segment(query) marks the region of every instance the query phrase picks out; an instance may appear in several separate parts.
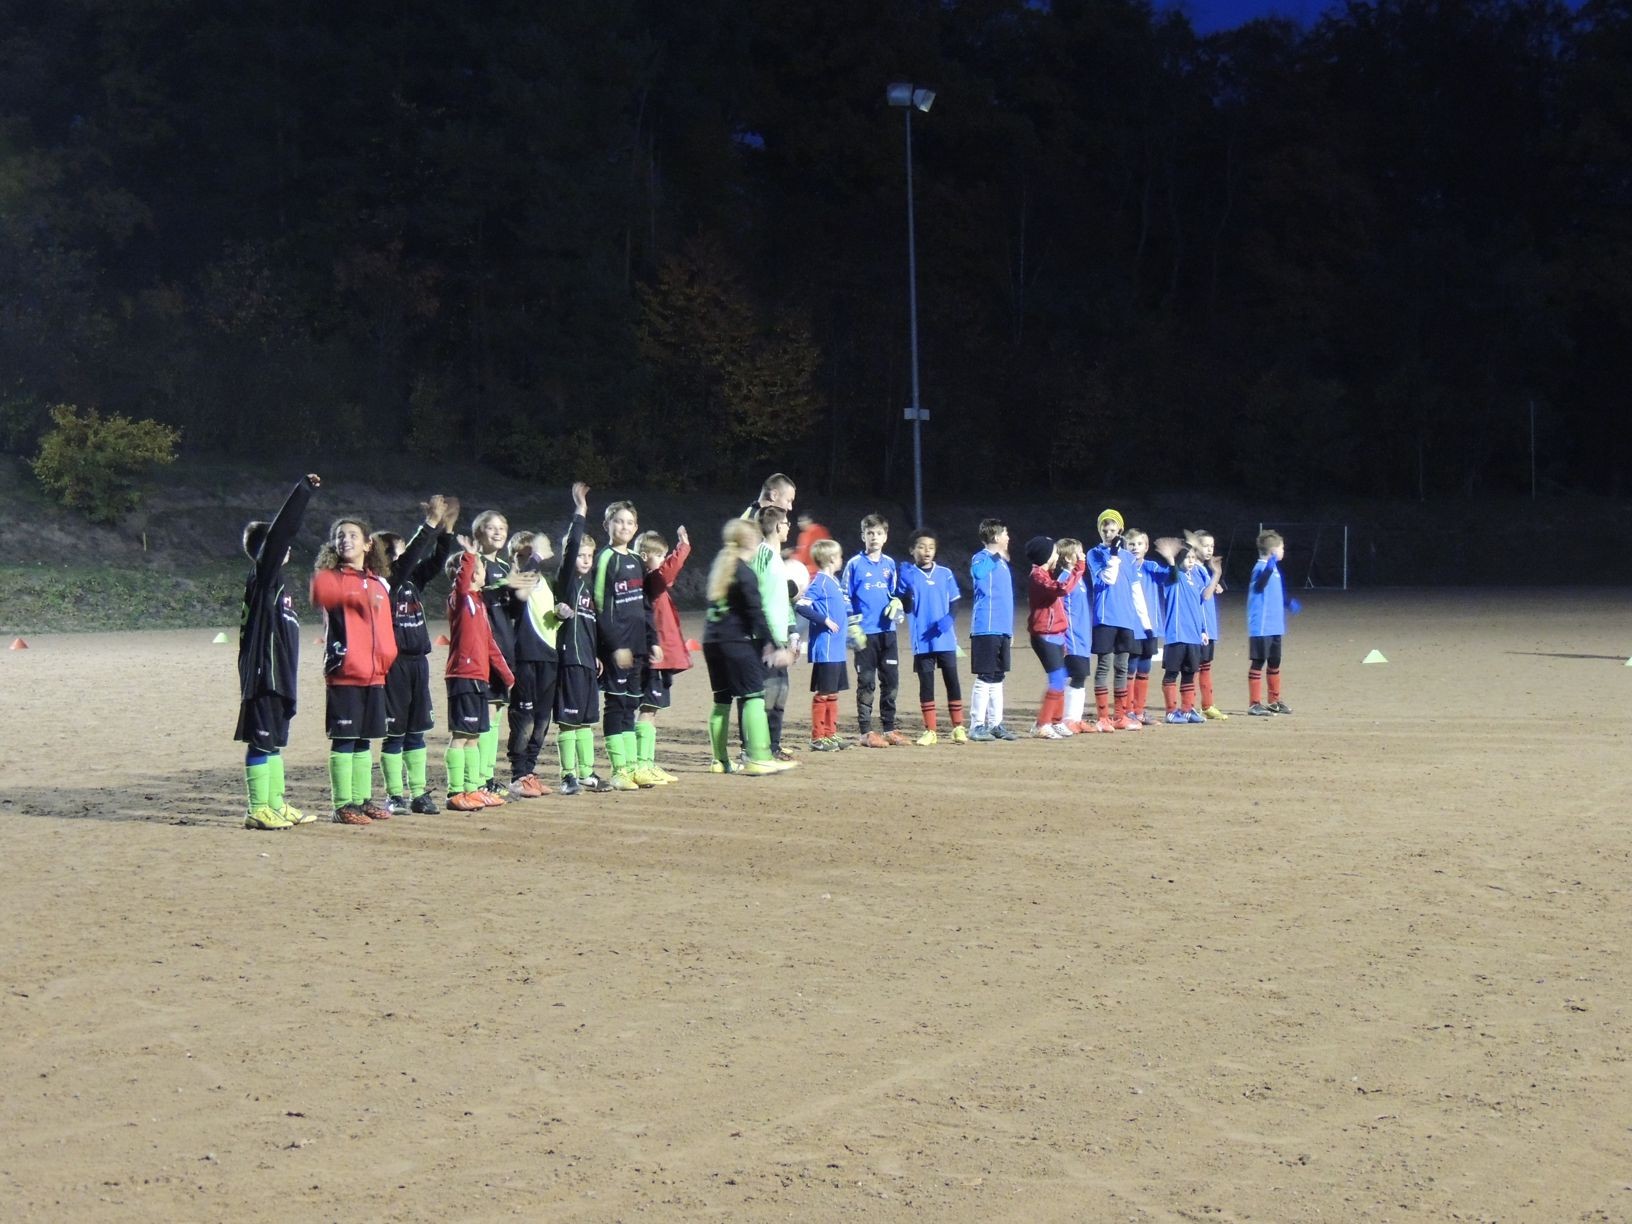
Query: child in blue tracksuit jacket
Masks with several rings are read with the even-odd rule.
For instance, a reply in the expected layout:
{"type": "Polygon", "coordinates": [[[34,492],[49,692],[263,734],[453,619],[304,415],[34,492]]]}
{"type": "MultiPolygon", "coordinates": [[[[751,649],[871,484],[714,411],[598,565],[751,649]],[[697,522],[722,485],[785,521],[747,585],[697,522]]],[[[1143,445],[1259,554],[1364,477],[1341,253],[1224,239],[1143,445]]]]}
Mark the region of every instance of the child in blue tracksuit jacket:
{"type": "Polygon", "coordinates": [[[1010,667],[1014,617],[1014,590],[1009,558],[1009,531],[1004,523],[994,518],[983,519],[979,529],[983,547],[970,561],[970,575],[973,605],[971,621],[971,667],[974,677],[969,739],[976,741],[1011,740],[1020,738],[1003,725],[1004,699],[1003,684],[1010,667]]]}
{"type": "Polygon", "coordinates": [[[831,751],[848,747],[837,730],[839,693],[849,688],[846,664],[846,632],[851,610],[837,577],[843,550],[833,539],[822,539],[811,545],[811,560],[818,568],[793,610],[809,624],[808,657],[811,666],[812,716],[812,750],[831,751]]]}

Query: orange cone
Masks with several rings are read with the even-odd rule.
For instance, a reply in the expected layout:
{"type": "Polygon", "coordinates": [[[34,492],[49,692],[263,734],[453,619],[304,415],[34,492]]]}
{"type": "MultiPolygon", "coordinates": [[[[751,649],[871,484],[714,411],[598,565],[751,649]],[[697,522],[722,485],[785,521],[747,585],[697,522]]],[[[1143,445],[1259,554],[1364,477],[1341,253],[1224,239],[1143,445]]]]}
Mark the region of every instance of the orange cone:
{"type": "Polygon", "coordinates": [[[29,649],[28,643],[20,637],[16,637],[10,644],[9,649],[13,651],[24,650],[29,649]]]}
{"type": "Polygon", "coordinates": [[[446,634],[436,636],[434,644],[438,646],[447,646],[451,645],[451,640],[446,634]]]}
{"type": "Polygon", "coordinates": [[[685,646],[688,651],[700,651],[702,647],[700,642],[694,639],[686,639],[685,646]]]}

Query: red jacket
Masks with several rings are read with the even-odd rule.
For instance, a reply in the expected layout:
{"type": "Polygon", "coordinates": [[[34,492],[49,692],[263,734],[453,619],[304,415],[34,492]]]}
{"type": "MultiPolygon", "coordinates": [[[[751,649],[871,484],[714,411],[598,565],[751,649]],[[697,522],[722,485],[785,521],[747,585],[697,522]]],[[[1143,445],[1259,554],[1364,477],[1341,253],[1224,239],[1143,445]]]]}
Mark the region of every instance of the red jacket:
{"type": "Polygon", "coordinates": [[[1028,588],[1029,611],[1028,618],[1028,632],[1035,636],[1062,634],[1068,630],[1068,619],[1063,600],[1064,596],[1073,590],[1081,580],[1085,569],[1085,560],[1079,558],[1066,580],[1060,583],[1042,566],[1032,566],[1028,588]]]}
{"type": "Polygon", "coordinates": [[[343,686],[382,686],[397,655],[391,591],[386,581],[370,571],[343,568],[315,570],[311,584],[311,603],[325,612],[324,673],[327,684],[343,686]]]}
{"type": "Polygon", "coordinates": [[[460,566],[448,598],[448,616],[450,644],[445,673],[448,678],[471,679],[489,683],[496,674],[507,688],[515,684],[514,675],[494,637],[486,603],[472,582],[476,555],[467,551],[461,559],[460,566]]]}
{"type": "Polygon", "coordinates": [[[654,669],[674,671],[689,669],[692,665],[678,615],[669,592],[690,553],[689,543],[676,545],[656,568],[646,575],[644,588],[651,606],[657,641],[663,652],[663,662],[650,664],[654,669]]]}
{"type": "Polygon", "coordinates": [[[789,559],[803,564],[809,571],[812,578],[819,571],[811,555],[811,550],[814,544],[821,540],[833,538],[828,530],[819,523],[812,522],[810,526],[801,529],[789,559]]]}

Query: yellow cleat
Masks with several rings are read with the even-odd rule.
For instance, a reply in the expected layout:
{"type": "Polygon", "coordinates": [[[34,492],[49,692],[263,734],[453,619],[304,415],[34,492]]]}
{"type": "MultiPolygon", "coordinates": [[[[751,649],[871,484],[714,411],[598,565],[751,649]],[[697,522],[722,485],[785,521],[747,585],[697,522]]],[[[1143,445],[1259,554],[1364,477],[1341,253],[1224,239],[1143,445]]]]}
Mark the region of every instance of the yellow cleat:
{"type": "Polygon", "coordinates": [[[1227,720],[1229,716],[1217,708],[1216,705],[1210,705],[1202,711],[1203,716],[1208,720],[1213,721],[1223,721],[1227,720]]]}
{"type": "Polygon", "coordinates": [[[671,784],[677,782],[679,779],[660,767],[653,765],[649,770],[654,776],[660,784],[671,784]]]}
{"type": "Polygon", "coordinates": [[[291,822],[285,819],[280,812],[268,806],[263,805],[246,811],[244,822],[245,828],[255,830],[279,830],[291,827],[291,822]]]}
{"type": "Polygon", "coordinates": [[[958,744],[967,743],[969,739],[968,730],[962,725],[957,725],[952,729],[951,736],[951,742],[958,744]]]}
{"type": "Polygon", "coordinates": [[[939,743],[939,739],[938,732],[933,729],[927,729],[916,739],[915,743],[919,746],[932,746],[939,743]]]}
{"type": "Polygon", "coordinates": [[[655,767],[645,766],[632,771],[631,776],[638,786],[644,789],[665,785],[667,781],[656,772],[655,767]]]}
{"type": "Polygon", "coordinates": [[[794,767],[793,763],[773,760],[761,761],[750,760],[746,765],[740,767],[739,771],[749,776],[765,776],[783,772],[794,767]]]}
{"type": "Polygon", "coordinates": [[[314,823],[317,819],[315,815],[310,815],[284,802],[279,810],[279,814],[292,825],[302,825],[308,823],[314,823]]]}

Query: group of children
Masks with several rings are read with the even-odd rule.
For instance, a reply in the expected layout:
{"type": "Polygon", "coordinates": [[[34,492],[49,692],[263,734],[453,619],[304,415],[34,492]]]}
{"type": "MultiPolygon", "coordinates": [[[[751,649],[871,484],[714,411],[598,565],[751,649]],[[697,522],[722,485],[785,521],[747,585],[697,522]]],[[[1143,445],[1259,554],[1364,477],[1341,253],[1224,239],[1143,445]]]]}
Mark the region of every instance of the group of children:
{"type": "MultiPolygon", "coordinates": [[[[434,730],[429,658],[433,647],[420,591],[441,572],[448,578],[447,806],[467,812],[547,793],[537,771],[549,724],[556,722],[561,794],[644,789],[676,781],[656,761],[656,720],[691,655],[670,593],[691,549],[683,526],[672,548],[656,531],[640,533],[634,504],[614,501],[603,515],[604,546],[586,532],[588,486],[579,482],[558,561],[547,533],[511,532],[503,514],[486,510],[458,535],[459,501],[437,494],[422,504],[424,520],[407,540],[349,517],[334,521],[318,556],[309,593],[322,612],[332,820],[353,826],[439,810],[428,781],[426,735],[434,730]],[[500,713],[508,711],[508,784],[497,779],[500,713]],[[595,771],[595,722],[601,722],[611,772],[605,781],[595,771]],[[373,796],[373,741],[380,740],[384,801],[373,796]]],[[[859,747],[939,743],[936,677],[945,689],[951,742],[1018,740],[1003,721],[1015,612],[1008,529],[994,518],[980,524],[981,548],[970,562],[972,695],[965,717],[953,608],[963,595],[953,571],[938,563],[935,533],[915,531],[905,564],[884,553],[889,524],[877,514],[861,520],[861,551],[847,559],[831,537],[810,542],[807,565],[787,559],[788,508],[764,501],[727,525],[708,579],[703,653],[713,699],[709,727],[713,772],[767,775],[795,767],[781,737],[789,668],[800,653],[802,623],[810,663],[812,750],[828,752],[852,746],[838,731],[839,701],[854,656],[859,747]],[[918,685],[923,732],[911,740],[897,727],[899,628],[904,622],[918,685]],[[732,704],[738,706],[743,752],[732,758],[729,737],[732,704]]],[[[1048,681],[1030,736],[1045,739],[1141,728],[1153,660],[1160,645],[1167,723],[1224,719],[1211,690],[1222,570],[1207,531],[1153,541],[1108,509],[1099,516],[1099,545],[1039,536],[1027,542],[1028,634],[1048,681]],[[1095,716],[1085,713],[1089,677],[1094,685],[1095,716]]],[[[272,523],[250,522],[242,538],[251,566],[241,611],[239,740],[245,744],[246,827],[275,830],[315,820],[286,802],[281,755],[295,711],[300,624],[282,575],[291,542],[320,479],[312,474],[297,484],[272,523]]],[[[1264,531],[1248,592],[1251,715],[1291,714],[1280,691],[1283,541],[1264,531]]]]}

